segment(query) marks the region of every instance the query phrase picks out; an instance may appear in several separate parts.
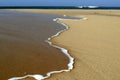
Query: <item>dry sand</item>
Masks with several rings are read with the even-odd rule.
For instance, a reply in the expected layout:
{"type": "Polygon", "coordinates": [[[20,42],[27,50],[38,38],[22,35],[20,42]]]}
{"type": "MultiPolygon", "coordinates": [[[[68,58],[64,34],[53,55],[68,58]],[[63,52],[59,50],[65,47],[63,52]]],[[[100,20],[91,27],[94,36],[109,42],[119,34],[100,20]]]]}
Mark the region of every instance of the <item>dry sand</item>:
{"type": "Polygon", "coordinates": [[[58,74],[53,74],[51,78],[47,79],[48,80],[120,80],[120,36],[120,11],[118,10],[75,10],[24,10],[26,11],[33,12],[48,13],[64,15],[64,14],[67,15],[78,17],[85,17],[89,19],[87,20],[80,21],[68,20],[59,20],[62,22],[68,25],[70,28],[57,37],[53,38],[52,41],[55,44],[65,48],[69,50],[70,53],[75,59],[74,69],[70,72],[65,72],[58,74]]]}

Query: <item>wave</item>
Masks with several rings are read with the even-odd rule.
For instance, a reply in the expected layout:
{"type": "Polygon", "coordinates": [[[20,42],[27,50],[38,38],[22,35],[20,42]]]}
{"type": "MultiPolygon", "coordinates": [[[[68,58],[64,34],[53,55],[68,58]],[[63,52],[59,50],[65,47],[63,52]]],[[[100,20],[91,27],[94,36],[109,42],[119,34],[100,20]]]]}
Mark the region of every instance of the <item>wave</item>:
{"type": "MultiPolygon", "coordinates": [[[[69,27],[64,23],[57,21],[63,19],[65,18],[57,18],[52,20],[60,24],[61,24],[67,28],[60,31],[46,40],[44,41],[47,42],[50,46],[60,49],[69,59],[68,69],[67,70],[53,71],[47,73],[47,76],[39,75],[41,74],[28,75],[21,77],[14,77],[7,80],[18,80],[30,77],[36,78],[34,79],[38,80],[43,80],[50,77],[52,75],[50,74],[56,73],[67,72],[72,70],[74,66],[73,67],[74,62],[74,58],[72,57],[71,56],[68,51],[67,49],[51,44],[53,43],[49,41],[51,40],[51,39],[59,35],[61,35],[59,34],[69,29],[69,27]]],[[[82,18],[80,19],[66,19],[69,20],[87,20],[87,18],[82,18]]],[[[64,16],[64,15],[63,14],[63,16],[64,16]]]]}
{"type": "Polygon", "coordinates": [[[76,6],[79,8],[98,8],[100,6],[76,6]]]}
{"type": "Polygon", "coordinates": [[[109,9],[120,10],[120,7],[106,6],[0,6],[0,9],[109,9]]]}

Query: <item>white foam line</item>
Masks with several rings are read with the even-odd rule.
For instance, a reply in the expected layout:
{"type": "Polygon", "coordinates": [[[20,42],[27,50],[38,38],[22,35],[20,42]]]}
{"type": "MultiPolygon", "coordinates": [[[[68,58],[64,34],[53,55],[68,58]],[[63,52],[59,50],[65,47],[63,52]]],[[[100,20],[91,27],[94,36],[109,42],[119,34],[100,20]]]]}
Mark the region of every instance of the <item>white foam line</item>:
{"type": "MultiPolygon", "coordinates": [[[[53,21],[62,20],[72,20],[77,21],[84,20],[88,20],[88,18],[75,19],[69,19],[59,18],[55,18],[57,19],[53,19],[53,21]]],[[[63,23],[57,22],[59,23],[63,25],[64,26],[68,26],[63,23]]]]}
{"type": "MultiPolygon", "coordinates": [[[[56,21],[56,22],[61,24],[67,28],[60,31],[56,34],[52,36],[49,38],[47,38],[49,39],[44,41],[50,44],[48,45],[50,45],[61,50],[69,59],[68,69],[67,70],[53,71],[47,73],[47,76],[45,76],[38,74],[28,75],[21,77],[14,77],[7,80],[18,80],[23,79],[28,77],[32,77],[36,79],[37,80],[43,80],[50,77],[52,75],[50,74],[56,73],[67,72],[73,69],[74,59],[74,58],[69,55],[71,54],[69,54],[67,49],[63,48],[60,47],[52,44],[53,43],[49,41],[50,39],[57,36],[62,32],[66,30],[68,30],[69,27],[65,24],[61,22],[60,22],[57,20],[61,20],[64,18],[55,18],[57,19],[53,19],[53,21],[56,21]]],[[[66,19],[69,20],[85,20],[88,18],[83,18],[81,19],[66,19]]],[[[65,18],[64,20],[66,20],[65,18]]]]}

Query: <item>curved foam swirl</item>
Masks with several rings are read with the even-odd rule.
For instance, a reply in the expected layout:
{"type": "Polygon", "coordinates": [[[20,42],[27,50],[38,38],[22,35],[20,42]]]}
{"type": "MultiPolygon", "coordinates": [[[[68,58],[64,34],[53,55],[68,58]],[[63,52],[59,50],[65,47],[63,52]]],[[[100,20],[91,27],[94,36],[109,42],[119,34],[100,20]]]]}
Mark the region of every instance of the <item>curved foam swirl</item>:
{"type": "MultiPolygon", "coordinates": [[[[69,54],[67,49],[51,44],[53,43],[49,41],[50,39],[57,36],[62,32],[68,29],[69,27],[65,24],[61,22],[57,21],[61,19],[63,18],[55,18],[57,19],[53,19],[53,21],[56,21],[56,22],[61,24],[67,28],[60,31],[56,34],[52,36],[49,38],[47,38],[49,39],[44,41],[46,42],[50,45],[61,50],[69,59],[68,69],[67,70],[53,71],[47,73],[47,76],[45,76],[38,74],[28,75],[21,77],[14,77],[7,80],[16,80],[23,79],[28,77],[32,77],[36,79],[37,80],[42,80],[50,77],[52,75],[50,74],[56,73],[67,72],[73,69],[74,59],[74,58],[69,55],[71,54],[69,54]]],[[[82,19],[69,19],[72,20],[85,20],[88,18],[84,18],[82,19]]]]}

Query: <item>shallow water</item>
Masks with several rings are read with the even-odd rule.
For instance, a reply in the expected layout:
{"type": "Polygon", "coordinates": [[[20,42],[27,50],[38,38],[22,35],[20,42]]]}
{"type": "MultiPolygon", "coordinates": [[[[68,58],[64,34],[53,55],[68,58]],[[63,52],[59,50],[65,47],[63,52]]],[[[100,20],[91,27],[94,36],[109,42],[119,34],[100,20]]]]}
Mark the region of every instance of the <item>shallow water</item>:
{"type": "Polygon", "coordinates": [[[65,29],[65,27],[55,22],[53,22],[53,19],[58,17],[58,16],[42,14],[38,14],[26,13],[11,11],[4,10],[0,10],[0,80],[6,80],[13,77],[17,77],[26,75],[31,74],[40,74],[45,76],[47,72],[54,71],[56,71],[68,68],[69,58],[58,49],[51,46],[47,43],[44,41],[47,40],[49,36],[50,37],[55,34],[59,31],[63,29],[65,29]]]}

